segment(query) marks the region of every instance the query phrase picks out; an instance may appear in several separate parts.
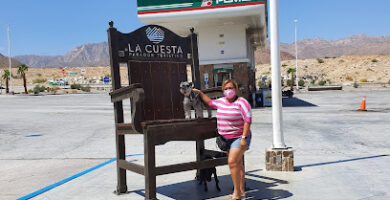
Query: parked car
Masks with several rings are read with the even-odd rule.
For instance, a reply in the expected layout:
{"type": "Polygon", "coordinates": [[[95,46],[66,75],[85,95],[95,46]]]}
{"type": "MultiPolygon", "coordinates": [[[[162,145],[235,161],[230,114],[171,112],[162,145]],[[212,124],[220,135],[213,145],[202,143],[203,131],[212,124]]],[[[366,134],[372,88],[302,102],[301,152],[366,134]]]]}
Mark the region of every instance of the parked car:
{"type": "Polygon", "coordinates": [[[66,80],[62,79],[56,79],[55,83],[57,84],[55,85],[68,85],[68,82],[66,80]]]}

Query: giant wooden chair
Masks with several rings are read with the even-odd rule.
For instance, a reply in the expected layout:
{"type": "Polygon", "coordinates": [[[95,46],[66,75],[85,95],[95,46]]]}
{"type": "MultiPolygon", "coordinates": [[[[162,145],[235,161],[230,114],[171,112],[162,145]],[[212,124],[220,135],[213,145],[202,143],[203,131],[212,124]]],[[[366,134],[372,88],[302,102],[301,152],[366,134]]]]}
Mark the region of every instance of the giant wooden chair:
{"type": "Polygon", "coordinates": [[[126,170],[132,171],[145,176],[145,199],[156,199],[156,176],[171,173],[197,169],[208,168],[227,164],[227,158],[225,157],[202,161],[203,153],[214,155],[221,152],[204,149],[204,140],[216,137],[216,118],[194,119],[184,119],[183,97],[179,91],[179,82],[187,80],[187,65],[191,65],[192,71],[192,77],[196,87],[200,86],[197,45],[197,35],[191,30],[191,35],[185,38],[178,36],[164,27],[153,25],[143,27],[129,34],[120,33],[113,26],[111,21],[108,31],[111,71],[113,92],[109,93],[114,104],[116,135],[117,179],[117,194],[127,192],[126,177],[126,170]],[[155,146],[164,144],[170,141],[196,141],[196,161],[163,166],[156,166],[155,159],[155,146]],[[124,138],[126,134],[143,134],[144,140],[144,166],[126,161],[125,157],[125,142],[124,138]],[[119,63],[127,63],[129,82],[129,86],[121,87],[119,63]],[[124,119],[122,101],[130,98],[132,123],[124,123],[124,119]],[[166,46],[170,46],[169,54],[166,46]],[[163,55],[161,47],[165,50],[163,55]]]}

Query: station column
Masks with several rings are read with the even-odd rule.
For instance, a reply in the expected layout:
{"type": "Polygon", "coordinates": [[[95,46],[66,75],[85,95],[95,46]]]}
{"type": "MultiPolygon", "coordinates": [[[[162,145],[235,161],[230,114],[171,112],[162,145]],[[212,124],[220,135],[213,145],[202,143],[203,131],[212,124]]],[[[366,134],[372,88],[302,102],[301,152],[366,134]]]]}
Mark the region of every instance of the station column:
{"type": "Polygon", "coordinates": [[[272,109],[273,131],[273,143],[272,148],[266,150],[266,169],[276,171],[294,171],[293,162],[293,150],[285,145],[283,133],[282,106],[281,82],[280,63],[280,49],[279,30],[278,7],[278,0],[269,0],[270,4],[270,38],[271,54],[272,88],[272,109]]]}

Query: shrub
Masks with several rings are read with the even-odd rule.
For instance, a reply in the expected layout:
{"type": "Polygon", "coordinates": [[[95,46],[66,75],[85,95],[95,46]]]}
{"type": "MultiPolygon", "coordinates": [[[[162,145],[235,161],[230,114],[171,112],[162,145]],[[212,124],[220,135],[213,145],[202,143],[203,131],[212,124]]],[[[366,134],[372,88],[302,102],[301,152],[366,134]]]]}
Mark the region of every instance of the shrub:
{"type": "Polygon", "coordinates": [[[338,61],[340,62],[338,63],[343,63],[345,61],[342,59],[338,61]]]}
{"type": "Polygon", "coordinates": [[[268,75],[272,73],[269,71],[267,72],[263,72],[262,74],[264,75],[268,75]]]}
{"type": "Polygon", "coordinates": [[[33,93],[33,91],[34,90],[30,89],[29,88],[28,93],[33,93]]]}
{"type": "Polygon", "coordinates": [[[318,63],[321,63],[319,64],[324,63],[324,60],[320,58],[317,58],[318,63]]]}
{"type": "Polygon", "coordinates": [[[83,85],[81,88],[81,90],[85,92],[90,92],[91,90],[90,91],[90,86],[88,85],[84,87],[83,85]]]}
{"type": "Polygon", "coordinates": [[[37,85],[33,88],[33,91],[31,91],[35,94],[40,94],[38,93],[43,92],[47,89],[43,86],[37,85]]]}
{"type": "Polygon", "coordinates": [[[310,83],[313,85],[315,85],[316,80],[313,79],[310,83]]]}
{"type": "Polygon", "coordinates": [[[349,81],[353,81],[353,78],[350,76],[348,75],[344,78],[349,81]]]}
{"type": "Polygon", "coordinates": [[[375,59],[370,60],[374,63],[378,62],[378,60],[374,58],[375,59]]]}
{"type": "Polygon", "coordinates": [[[359,87],[358,83],[354,82],[353,86],[354,88],[358,88],[359,87]]]}
{"type": "Polygon", "coordinates": [[[329,79],[326,80],[328,84],[331,84],[331,80],[329,79]]]}
{"type": "Polygon", "coordinates": [[[305,83],[304,80],[299,80],[298,83],[299,86],[304,86],[305,83]]]}
{"type": "Polygon", "coordinates": [[[271,89],[272,87],[272,83],[270,79],[267,81],[266,87],[264,88],[268,88],[271,89]]]}
{"type": "Polygon", "coordinates": [[[33,80],[33,84],[35,84],[44,83],[48,80],[44,78],[38,78],[33,80]]]}
{"type": "Polygon", "coordinates": [[[326,82],[325,80],[321,80],[321,82],[320,80],[318,84],[321,86],[323,86],[327,83],[326,82]]]}
{"type": "Polygon", "coordinates": [[[47,88],[48,93],[49,92],[53,92],[55,95],[58,91],[59,90],[61,89],[58,87],[54,87],[52,88],[47,88]]]}
{"type": "Polygon", "coordinates": [[[364,79],[360,79],[360,83],[361,82],[363,83],[368,82],[366,78],[362,78],[364,79]]]}
{"type": "Polygon", "coordinates": [[[71,89],[75,89],[80,90],[81,89],[81,85],[79,84],[72,84],[71,87],[71,89]]]}
{"type": "Polygon", "coordinates": [[[284,63],[283,62],[282,67],[284,67],[288,66],[288,65],[284,63]]]}
{"type": "Polygon", "coordinates": [[[257,83],[259,88],[262,88],[263,87],[263,83],[262,80],[259,80],[258,83],[257,83]]]}
{"type": "Polygon", "coordinates": [[[286,85],[289,86],[291,85],[291,80],[289,79],[286,80],[286,85]]]}

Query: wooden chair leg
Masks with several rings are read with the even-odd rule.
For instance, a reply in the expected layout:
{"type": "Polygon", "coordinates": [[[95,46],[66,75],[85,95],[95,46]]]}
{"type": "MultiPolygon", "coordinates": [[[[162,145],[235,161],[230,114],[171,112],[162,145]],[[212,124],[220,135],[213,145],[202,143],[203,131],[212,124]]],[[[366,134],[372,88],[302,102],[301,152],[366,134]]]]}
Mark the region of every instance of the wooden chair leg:
{"type": "Polygon", "coordinates": [[[124,136],[122,135],[116,135],[116,141],[117,143],[116,148],[117,154],[117,188],[116,193],[118,194],[122,193],[126,193],[127,191],[126,174],[126,170],[119,167],[119,160],[125,160],[125,145],[124,136]]]}
{"type": "Polygon", "coordinates": [[[152,141],[153,141],[151,137],[148,133],[144,133],[144,156],[145,176],[145,199],[148,200],[153,200],[157,199],[156,196],[156,183],[155,162],[155,146],[152,141]]]}
{"type": "MultiPolygon", "coordinates": [[[[204,140],[200,140],[202,141],[196,141],[196,161],[198,162],[202,160],[203,158],[205,146],[204,144],[204,140]]],[[[198,168],[197,171],[196,176],[199,177],[200,171],[198,168]]]]}

